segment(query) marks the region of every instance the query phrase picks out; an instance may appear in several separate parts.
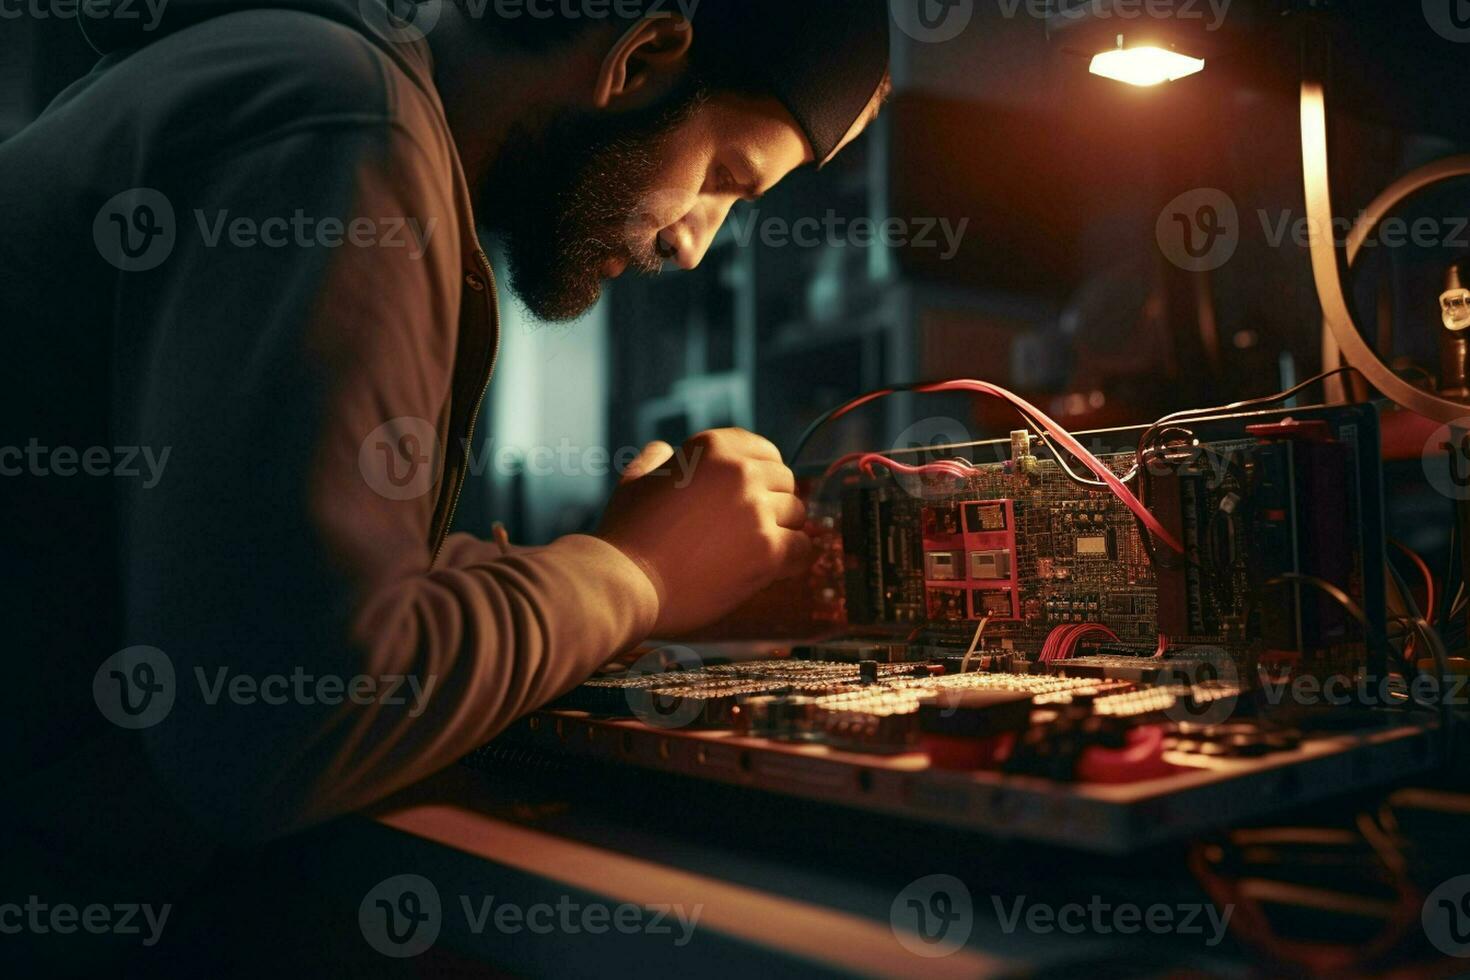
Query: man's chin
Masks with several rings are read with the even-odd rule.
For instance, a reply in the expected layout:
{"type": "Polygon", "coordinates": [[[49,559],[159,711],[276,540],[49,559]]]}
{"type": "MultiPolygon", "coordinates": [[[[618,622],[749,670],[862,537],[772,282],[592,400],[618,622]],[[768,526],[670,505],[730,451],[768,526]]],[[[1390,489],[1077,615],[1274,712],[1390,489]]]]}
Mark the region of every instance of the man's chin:
{"type": "Polygon", "coordinates": [[[595,307],[602,297],[602,284],[600,280],[590,278],[572,286],[554,289],[522,289],[513,279],[512,287],[520,301],[539,320],[556,323],[572,321],[583,317],[595,307]]]}

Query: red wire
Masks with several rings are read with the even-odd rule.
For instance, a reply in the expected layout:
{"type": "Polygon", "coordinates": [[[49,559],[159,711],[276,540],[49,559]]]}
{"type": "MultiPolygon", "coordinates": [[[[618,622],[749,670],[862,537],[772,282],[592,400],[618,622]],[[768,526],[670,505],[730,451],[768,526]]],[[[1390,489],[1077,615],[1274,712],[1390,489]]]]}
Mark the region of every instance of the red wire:
{"type": "MultiPolygon", "coordinates": [[[[970,379],[955,379],[913,388],[918,392],[967,391],[980,393],[1001,399],[1028,414],[1065,448],[1085,464],[1143,524],[1146,529],[1174,552],[1184,554],[1184,547],[1122,482],[1115,473],[1092,454],[1066,430],[1031,403],[1009,391],[987,382],[970,379]]],[[[865,404],[893,393],[894,389],[880,389],[852,400],[835,411],[831,418],[836,419],[865,404]]],[[[875,455],[873,462],[888,465],[893,462],[875,455]]],[[[889,467],[897,470],[898,463],[889,467]]]]}
{"type": "Polygon", "coordinates": [[[943,473],[961,479],[967,478],[973,474],[971,469],[956,462],[943,460],[921,465],[913,465],[902,463],[876,453],[870,453],[862,456],[858,461],[858,467],[871,477],[874,466],[881,466],[904,475],[922,475],[930,473],[943,473]]]}
{"type": "Polygon", "coordinates": [[[960,390],[974,391],[1007,401],[1030,415],[1109,487],[1122,503],[1129,508],[1158,539],[1176,553],[1183,554],[1185,549],[1123,483],[1112,470],[1102,463],[1068,432],[1038,408],[1014,393],[987,382],[970,379],[958,379],[920,387],[914,390],[925,392],[960,390]]]}
{"type": "Polygon", "coordinates": [[[881,466],[903,475],[926,475],[941,473],[959,479],[964,479],[974,474],[973,467],[961,460],[942,460],[916,466],[899,462],[877,453],[854,452],[844,455],[830,465],[825,474],[824,479],[829,477],[845,467],[855,463],[867,476],[873,476],[874,466],[881,466]]]}
{"type": "Polygon", "coordinates": [[[852,400],[834,412],[828,421],[834,421],[868,403],[894,393],[894,389],[880,389],[852,400]]]}

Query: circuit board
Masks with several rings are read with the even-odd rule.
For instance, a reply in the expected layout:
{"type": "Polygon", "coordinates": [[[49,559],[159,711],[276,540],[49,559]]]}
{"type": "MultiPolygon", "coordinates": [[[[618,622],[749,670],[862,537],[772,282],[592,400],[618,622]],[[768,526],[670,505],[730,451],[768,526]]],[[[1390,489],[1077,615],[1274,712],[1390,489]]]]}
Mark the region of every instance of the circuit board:
{"type": "MultiPolygon", "coordinates": [[[[1080,624],[1099,625],[1080,648],[1104,654],[1154,654],[1167,649],[1206,647],[1227,650],[1244,669],[1263,651],[1289,651],[1336,667],[1367,654],[1363,636],[1335,605],[1297,584],[1272,590],[1279,575],[1321,575],[1361,603],[1367,597],[1365,514],[1362,474],[1361,426],[1340,417],[1338,423],[1261,421],[1243,438],[1197,439],[1173,459],[1157,460],[1145,477],[1150,507],[1184,544],[1185,554],[1173,555],[1143,537],[1134,514],[1110,491],[1079,486],[1056,461],[1020,451],[1001,461],[978,463],[962,481],[949,473],[849,475],[840,491],[828,491],[816,508],[841,534],[818,538],[819,546],[842,551],[819,566],[842,571],[840,583],[827,582],[829,591],[841,591],[848,625],[905,630],[910,661],[967,650],[983,620],[982,650],[1012,652],[1034,659],[1057,629],[1080,624]]],[[[1134,451],[1098,454],[1122,478],[1136,465],[1134,451]]]]}
{"type": "Polygon", "coordinates": [[[1310,711],[1278,710],[1258,697],[1263,667],[1291,675],[1373,671],[1384,620],[1382,492],[1376,413],[1368,406],[1222,416],[1172,428],[1163,450],[1136,474],[1142,429],[1087,434],[1097,460],[1137,493],[1156,529],[1141,533],[1142,515],[1019,431],[1007,441],[890,452],[904,463],[869,472],[835,469],[808,495],[809,531],[817,549],[807,585],[824,638],[763,649],[753,662],[678,647],[648,650],[604,670],[476,755],[470,764],[494,767],[502,752],[519,767],[529,753],[632,765],[981,830],[1104,850],[1125,850],[1434,764],[1421,720],[1404,712],[1327,720],[1310,711]]]}

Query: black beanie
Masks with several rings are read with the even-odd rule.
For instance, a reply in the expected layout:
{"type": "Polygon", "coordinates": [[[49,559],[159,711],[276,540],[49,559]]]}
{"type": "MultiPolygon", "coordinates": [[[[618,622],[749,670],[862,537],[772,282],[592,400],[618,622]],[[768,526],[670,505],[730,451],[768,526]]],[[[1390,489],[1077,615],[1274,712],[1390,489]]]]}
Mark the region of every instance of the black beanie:
{"type": "MultiPolygon", "coordinates": [[[[647,0],[646,6],[668,12],[687,11],[696,30],[692,60],[709,86],[776,97],[789,109],[813,147],[818,164],[827,159],[870,104],[887,72],[889,61],[889,0],[647,0]]],[[[161,9],[160,23],[147,28],[126,0],[90,0],[89,16],[81,19],[85,36],[100,53],[147,44],[163,35],[223,14],[257,8],[295,9],[353,23],[392,0],[172,0],[161,9]]]]}
{"type": "Polygon", "coordinates": [[[889,0],[699,0],[692,17],[695,30],[694,59],[702,75],[716,88],[740,78],[734,87],[773,94],[788,108],[812,145],[819,164],[828,158],[870,105],[889,70],[889,0]]]}

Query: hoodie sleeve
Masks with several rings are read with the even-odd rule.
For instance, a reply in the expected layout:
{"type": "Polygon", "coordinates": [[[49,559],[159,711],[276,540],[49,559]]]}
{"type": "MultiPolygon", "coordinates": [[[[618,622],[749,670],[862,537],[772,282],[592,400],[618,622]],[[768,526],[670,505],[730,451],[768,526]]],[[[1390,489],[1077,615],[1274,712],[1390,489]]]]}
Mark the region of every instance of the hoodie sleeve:
{"type": "Polygon", "coordinates": [[[452,401],[452,363],[469,338],[460,336],[460,306],[475,299],[455,220],[449,148],[378,120],[315,120],[158,182],[175,211],[176,243],[157,270],[123,275],[117,299],[115,421],[123,437],[166,461],[156,481],[125,496],[120,547],[130,643],[162,649],[174,669],[175,701],[167,717],[144,734],[153,764],[180,801],[222,835],[261,839],[360,807],[457,760],[526,712],[572,688],[610,656],[641,641],[657,619],[657,596],[645,575],[615,547],[581,535],[504,557],[493,544],[456,534],[435,561],[429,542],[443,459],[452,401]]]}

